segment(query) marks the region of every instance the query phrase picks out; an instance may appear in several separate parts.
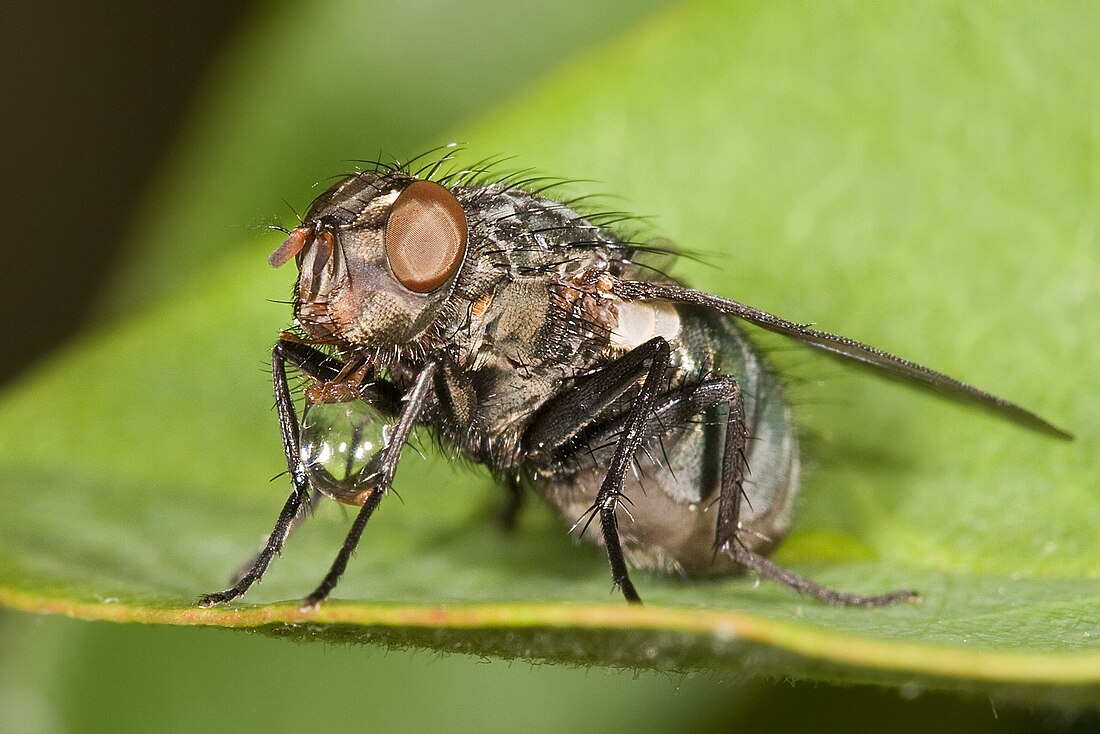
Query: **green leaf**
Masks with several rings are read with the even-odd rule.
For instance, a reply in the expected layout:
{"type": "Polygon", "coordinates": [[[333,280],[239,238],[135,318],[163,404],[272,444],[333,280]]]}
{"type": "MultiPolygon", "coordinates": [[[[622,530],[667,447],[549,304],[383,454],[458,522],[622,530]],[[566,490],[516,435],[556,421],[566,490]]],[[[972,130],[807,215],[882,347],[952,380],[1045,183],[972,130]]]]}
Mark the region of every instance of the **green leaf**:
{"type": "Polygon", "coordinates": [[[794,530],[775,559],[818,581],[856,592],[919,588],[923,603],[878,610],[836,609],[746,577],[696,583],[636,572],[646,607],[629,609],[613,592],[601,549],[574,545],[545,508],[529,508],[515,534],[498,532],[491,519],[503,497],[483,471],[409,451],[398,473],[398,492],[381,506],[332,602],[313,614],[300,613],[294,601],[312,589],[328,566],[351,517],[330,505],[304,526],[258,588],[230,609],[195,609],[195,596],[218,588],[261,542],[288,491],[285,480],[265,481],[284,467],[263,362],[277,332],[290,319],[283,298],[292,274],[267,269],[262,258],[278,239],[226,251],[154,308],[84,340],[8,395],[0,408],[0,489],[8,499],[0,524],[0,601],[15,607],[97,619],[256,628],[281,636],[405,644],[494,655],[670,669],[760,671],[786,676],[1018,690],[1090,700],[1100,682],[1100,498],[1095,494],[1100,428],[1100,278],[1097,59],[1092,4],[836,6],[698,2],[662,14],[609,46],[561,68],[543,85],[453,133],[477,155],[517,154],[517,165],[603,183],[572,188],[621,195],[627,208],[655,218],[655,231],[705,255],[712,267],[684,261],[676,271],[694,285],[901,353],[1033,408],[1079,436],[1065,444],[838,367],[772,337],[761,342],[786,370],[811,462],[794,530]]]}

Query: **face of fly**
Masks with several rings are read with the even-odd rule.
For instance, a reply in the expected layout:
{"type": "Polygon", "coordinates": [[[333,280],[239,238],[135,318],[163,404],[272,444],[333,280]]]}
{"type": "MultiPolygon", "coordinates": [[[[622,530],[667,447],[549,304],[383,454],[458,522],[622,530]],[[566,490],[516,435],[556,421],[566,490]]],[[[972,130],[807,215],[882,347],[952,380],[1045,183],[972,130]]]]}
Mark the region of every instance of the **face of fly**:
{"type": "Polygon", "coordinates": [[[299,326],[318,343],[369,345],[381,348],[412,343],[431,324],[462,266],[467,250],[467,216],[452,192],[440,184],[403,175],[370,173],[347,177],[316,200],[304,220],[268,259],[276,268],[293,258],[300,269],[296,289],[296,315],[299,326]]]}

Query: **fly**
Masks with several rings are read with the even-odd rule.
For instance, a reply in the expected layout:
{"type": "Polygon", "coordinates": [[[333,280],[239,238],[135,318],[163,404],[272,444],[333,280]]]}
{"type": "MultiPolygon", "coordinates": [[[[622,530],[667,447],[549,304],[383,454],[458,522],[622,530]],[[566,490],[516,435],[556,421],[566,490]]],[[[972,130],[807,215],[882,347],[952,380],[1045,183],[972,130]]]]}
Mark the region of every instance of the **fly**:
{"type": "Polygon", "coordinates": [[[360,508],[328,574],[302,604],[315,609],[335,588],[372,514],[392,485],[400,454],[413,427],[425,426],[456,453],[486,465],[510,494],[506,516],[514,519],[525,491],[534,490],[581,537],[605,546],[613,581],[628,602],[639,602],[629,566],[697,577],[749,570],[830,604],[875,607],[918,598],[913,590],[866,596],[833,589],[796,575],[766,557],[790,528],[793,501],[799,486],[799,449],[781,383],[738,325],[742,321],[988,410],[1025,427],[1065,440],[1070,435],[1014,403],[872,346],[780,318],[759,309],[684,286],[638,263],[647,248],[615,234],[611,216],[583,215],[514,177],[487,182],[480,167],[437,176],[447,156],[418,170],[392,164],[347,176],[314,201],[303,221],[268,259],[274,268],[294,260],[298,269],[294,303],[295,329],[281,333],[272,353],[275,398],[292,490],[264,547],[226,590],[201,597],[202,607],[233,601],[261,578],[297,523],[322,496],[360,508]],[[288,380],[288,365],[306,379],[304,413],[299,421],[288,380]]]}

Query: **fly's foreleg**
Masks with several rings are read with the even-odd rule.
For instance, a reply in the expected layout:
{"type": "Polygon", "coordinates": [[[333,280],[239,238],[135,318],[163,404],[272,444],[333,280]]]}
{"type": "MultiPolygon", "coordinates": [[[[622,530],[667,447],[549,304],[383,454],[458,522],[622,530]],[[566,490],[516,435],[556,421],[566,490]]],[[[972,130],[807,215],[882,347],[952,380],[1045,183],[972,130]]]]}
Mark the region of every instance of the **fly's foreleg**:
{"type": "Polygon", "coordinates": [[[232,587],[223,591],[204,595],[198,601],[199,606],[206,607],[229,602],[244,594],[251,586],[262,578],[274,556],[278,554],[296,525],[314,504],[316,497],[310,498],[310,488],[299,450],[299,425],[287,377],[286,366],[288,362],[315,380],[335,379],[343,363],[311,347],[295,342],[280,340],[272,351],[273,388],[288,471],[292,484],[292,489],[264,546],[252,561],[235,574],[232,587]]]}
{"type": "Polygon", "coordinates": [[[364,488],[369,488],[362,505],[329,571],[315,590],[302,601],[301,608],[305,610],[316,609],[328,596],[335,587],[359,541],[369,519],[392,483],[400,456],[410,432],[431,398],[432,383],[439,364],[438,359],[429,359],[418,374],[412,387],[406,395],[396,423],[388,443],[383,451],[381,464],[377,472],[364,481],[364,488]]]}

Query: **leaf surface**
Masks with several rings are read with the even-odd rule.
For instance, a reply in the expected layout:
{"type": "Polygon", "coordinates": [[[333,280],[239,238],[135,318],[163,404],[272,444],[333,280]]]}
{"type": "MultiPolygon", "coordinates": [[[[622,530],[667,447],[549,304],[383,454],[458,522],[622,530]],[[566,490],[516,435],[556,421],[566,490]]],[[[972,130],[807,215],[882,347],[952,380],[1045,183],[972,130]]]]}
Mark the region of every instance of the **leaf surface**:
{"type": "Polygon", "coordinates": [[[110,620],[258,628],[283,636],[419,645],[493,655],[672,669],[763,671],[785,676],[997,687],[1061,687],[1093,694],[1100,679],[1100,498],[1096,491],[1100,413],[1100,281],[1097,48],[1087,30],[1094,6],[816,6],[696,2],[662,13],[615,42],[558,70],[545,83],[453,132],[477,157],[516,153],[518,165],[602,183],[572,183],[569,191],[615,193],[614,206],[654,218],[653,231],[703,255],[707,265],[684,259],[674,271],[692,285],[897,352],[1031,407],[1078,436],[1062,444],[819,359],[773,336],[760,342],[787,375],[810,463],[794,529],[775,559],[815,580],[855,592],[920,589],[922,603],[872,611],[829,608],[749,577],[691,583],[635,572],[646,607],[628,609],[613,593],[601,549],[575,545],[545,508],[529,506],[515,534],[500,533],[491,521],[503,497],[484,471],[409,451],[398,473],[397,490],[380,508],[332,602],[310,616],[292,602],[314,588],[338,547],[351,516],[327,505],[302,529],[259,587],[231,609],[196,610],[195,596],[219,588],[266,534],[286,494],[281,454],[264,362],[278,330],[288,324],[289,271],[269,271],[262,258],[277,240],[232,249],[198,271],[173,275],[181,285],[148,309],[87,338],[8,393],[0,407],[0,490],[8,501],[0,522],[0,601],[18,608],[110,620]]]}

